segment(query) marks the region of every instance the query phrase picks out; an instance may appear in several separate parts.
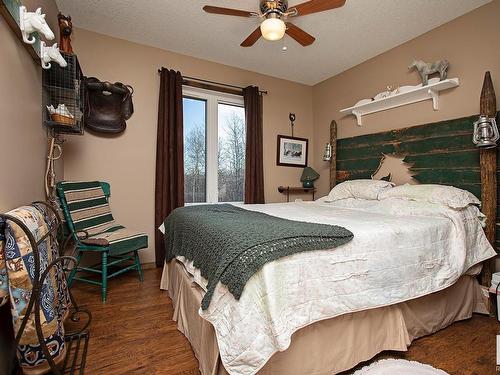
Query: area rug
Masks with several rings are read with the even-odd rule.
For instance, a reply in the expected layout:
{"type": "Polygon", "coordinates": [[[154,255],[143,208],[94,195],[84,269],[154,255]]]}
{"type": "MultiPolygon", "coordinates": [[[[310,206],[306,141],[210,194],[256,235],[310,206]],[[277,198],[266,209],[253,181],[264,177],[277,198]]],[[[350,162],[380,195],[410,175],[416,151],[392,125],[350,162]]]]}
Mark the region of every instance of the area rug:
{"type": "Polygon", "coordinates": [[[401,359],[384,359],[386,360],[381,360],[363,368],[355,372],[353,375],[449,375],[449,374],[439,369],[433,368],[432,366],[413,361],[409,361],[401,359]]]}

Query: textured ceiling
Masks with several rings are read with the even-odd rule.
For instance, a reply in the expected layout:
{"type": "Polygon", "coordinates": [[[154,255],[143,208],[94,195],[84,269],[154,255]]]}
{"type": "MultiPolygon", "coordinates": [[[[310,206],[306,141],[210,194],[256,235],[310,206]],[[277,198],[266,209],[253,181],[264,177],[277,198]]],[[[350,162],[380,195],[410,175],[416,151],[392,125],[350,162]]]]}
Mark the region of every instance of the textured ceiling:
{"type": "MultiPolygon", "coordinates": [[[[265,74],[306,84],[313,85],[343,71],[487,3],[492,0],[348,0],[343,8],[296,18],[292,22],[317,38],[316,42],[308,47],[302,47],[287,36],[284,42],[288,48],[287,52],[282,51],[283,41],[271,42],[260,39],[252,48],[243,48],[238,45],[258,26],[259,19],[213,15],[202,12],[202,6],[207,4],[253,11],[258,11],[259,0],[144,0],[56,0],[61,12],[71,15],[75,26],[116,37],[265,74]]],[[[289,0],[290,6],[303,2],[303,0],[289,0]]]]}

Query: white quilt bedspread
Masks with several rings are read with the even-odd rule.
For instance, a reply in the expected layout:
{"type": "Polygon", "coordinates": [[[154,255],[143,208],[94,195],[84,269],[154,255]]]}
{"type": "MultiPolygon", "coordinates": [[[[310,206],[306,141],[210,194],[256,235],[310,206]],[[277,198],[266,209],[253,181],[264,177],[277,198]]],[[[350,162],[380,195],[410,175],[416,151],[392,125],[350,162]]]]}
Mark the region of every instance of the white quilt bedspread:
{"type": "Polygon", "coordinates": [[[334,249],[298,253],[267,264],[249,280],[238,302],[220,282],[207,311],[200,311],[200,315],[215,327],[222,363],[230,374],[252,375],[262,368],[272,355],[289,347],[292,334],[299,329],[315,322],[352,312],[394,304],[438,291],[451,285],[472,266],[495,255],[482,230],[479,209],[471,206],[459,212],[439,205],[391,199],[380,201],[367,201],[348,199],[336,203],[304,202],[240,206],[246,209],[294,220],[343,226],[354,233],[353,241],[334,249]]]}

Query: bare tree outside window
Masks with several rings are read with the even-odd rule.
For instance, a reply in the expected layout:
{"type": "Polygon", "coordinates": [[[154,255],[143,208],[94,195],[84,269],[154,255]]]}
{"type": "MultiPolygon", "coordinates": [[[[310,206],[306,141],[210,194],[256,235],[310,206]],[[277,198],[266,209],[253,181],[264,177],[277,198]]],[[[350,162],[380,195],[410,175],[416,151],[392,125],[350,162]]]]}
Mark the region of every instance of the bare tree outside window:
{"type": "Polygon", "coordinates": [[[236,202],[244,200],[245,151],[245,130],[244,109],[240,107],[223,104],[219,104],[219,144],[218,157],[219,161],[218,166],[218,202],[236,202]]]}
{"type": "Polygon", "coordinates": [[[198,126],[190,131],[185,138],[184,146],[185,192],[185,201],[190,203],[205,202],[206,200],[206,182],[205,163],[206,159],[205,152],[205,130],[203,126],[198,126]]]}
{"type": "Polygon", "coordinates": [[[185,192],[184,194],[186,203],[195,203],[206,202],[206,102],[202,100],[190,98],[184,98],[183,102],[184,108],[184,178],[185,192]]]}

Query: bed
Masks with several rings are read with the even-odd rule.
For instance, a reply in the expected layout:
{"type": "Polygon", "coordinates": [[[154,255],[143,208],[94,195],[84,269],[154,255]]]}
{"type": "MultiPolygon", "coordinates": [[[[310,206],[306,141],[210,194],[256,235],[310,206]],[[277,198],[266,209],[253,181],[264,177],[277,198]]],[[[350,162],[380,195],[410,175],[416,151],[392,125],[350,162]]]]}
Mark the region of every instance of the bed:
{"type": "MultiPolygon", "coordinates": [[[[206,282],[189,259],[178,257],[165,265],[160,288],[168,290],[175,306],[174,317],[180,330],[188,338],[199,361],[201,374],[331,374],[346,370],[384,350],[405,350],[415,338],[435,332],[458,320],[469,318],[473,312],[485,312],[477,277],[481,269],[481,263],[495,255],[478,219],[479,211],[473,206],[459,211],[447,208],[390,200],[370,203],[348,198],[333,205],[322,200],[310,203],[302,202],[244,206],[245,210],[256,211],[287,219],[309,222],[340,225],[355,233],[352,241],[332,251],[327,250],[299,253],[268,263],[249,280],[238,302],[223,284],[218,283],[208,309],[200,310],[200,303],[206,289],[206,282]]],[[[334,179],[365,178],[377,169],[382,149],[389,152],[394,144],[410,158],[420,157],[424,162],[451,151],[435,147],[436,143],[453,140],[460,153],[469,152],[476,165],[465,165],[479,172],[478,152],[470,144],[471,121],[467,118],[444,123],[430,124],[390,133],[391,139],[387,141],[382,133],[338,141],[334,179]],[[362,153],[349,154],[353,144],[371,145],[368,156],[362,153]],[[417,152],[411,151],[416,141],[419,146],[417,152]],[[463,142],[457,146],[457,134],[463,142]]],[[[481,186],[470,178],[466,184],[477,196],[481,186]]],[[[426,182],[443,183],[441,173],[432,173],[426,182]]],[[[412,168],[419,168],[415,161],[412,168]]]]}

